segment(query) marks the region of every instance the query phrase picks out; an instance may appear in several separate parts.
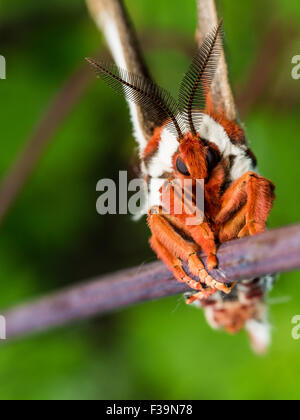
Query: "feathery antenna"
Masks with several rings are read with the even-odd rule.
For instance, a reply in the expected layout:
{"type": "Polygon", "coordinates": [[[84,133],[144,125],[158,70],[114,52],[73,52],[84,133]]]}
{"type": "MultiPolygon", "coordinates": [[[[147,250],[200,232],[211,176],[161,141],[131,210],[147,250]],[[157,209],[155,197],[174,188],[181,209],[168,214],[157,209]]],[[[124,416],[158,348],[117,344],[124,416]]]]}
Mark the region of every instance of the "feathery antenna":
{"type": "Polygon", "coordinates": [[[118,93],[142,107],[152,116],[158,118],[164,122],[171,121],[173,125],[168,124],[168,128],[174,132],[171,127],[173,127],[179,140],[183,139],[183,124],[180,117],[178,106],[175,100],[168,91],[158,86],[150,80],[142,76],[130,73],[111,63],[106,64],[98,63],[88,57],[87,60],[94,68],[103,81],[111,87],[118,93]]]}
{"type": "Polygon", "coordinates": [[[207,93],[208,95],[217,67],[222,48],[223,20],[221,20],[216,28],[212,32],[208,34],[203,43],[195,55],[192,63],[181,84],[179,95],[179,106],[186,124],[195,136],[197,132],[195,125],[201,124],[202,113],[205,108],[207,93]]]}

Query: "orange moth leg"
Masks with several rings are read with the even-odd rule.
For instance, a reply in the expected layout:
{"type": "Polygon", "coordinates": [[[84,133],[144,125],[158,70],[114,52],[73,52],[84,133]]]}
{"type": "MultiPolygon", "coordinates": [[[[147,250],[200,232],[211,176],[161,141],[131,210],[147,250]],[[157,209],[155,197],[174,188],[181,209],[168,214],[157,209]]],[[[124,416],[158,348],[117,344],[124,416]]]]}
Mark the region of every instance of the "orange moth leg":
{"type": "Polygon", "coordinates": [[[252,175],[249,179],[247,185],[247,192],[248,200],[247,205],[246,222],[246,226],[248,227],[250,235],[254,235],[258,233],[262,233],[265,229],[267,220],[272,208],[275,197],[274,190],[275,188],[271,181],[261,177],[252,175]]]}
{"type": "Polygon", "coordinates": [[[274,197],[274,186],[270,181],[260,176],[253,172],[248,172],[231,186],[224,195],[222,202],[222,208],[216,219],[216,223],[220,225],[220,241],[223,242],[238,237],[242,237],[263,232],[266,226],[266,222],[273,205],[274,197]]]}
{"type": "MultiPolygon", "coordinates": [[[[188,225],[187,220],[191,218],[195,209],[193,211],[193,201],[194,197],[190,193],[190,201],[186,199],[186,195],[182,194],[181,188],[179,184],[175,183],[171,187],[171,183],[167,183],[164,191],[167,191],[167,194],[170,194],[170,198],[171,206],[170,210],[174,217],[180,219],[182,224],[182,228],[196,243],[204,251],[208,258],[207,265],[209,270],[212,270],[218,266],[218,263],[216,255],[217,249],[214,235],[211,229],[207,223],[203,223],[195,225],[188,225]],[[179,215],[176,215],[174,208],[180,209],[183,213],[179,215]],[[186,207],[190,208],[190,214],[185,213],[186,207]],[[184,207],[181,201],[183,196],[185,200],[184,207]]],[[[164,193],[163,198],[164,200],[164,193]]]]}
{"type": "Polygon", "coordinates": [[[206,254],[208,258],[207,265],[209,270],[215,269],[218,265],[218,261],[216,256],[217,250],[216,244],[215,237],[212,231],[207,223],[203,223],[197,226],[192,226],[188,229],[191,235],[194,240],[201,248],[206,254]]]}
{"type": "Polygon", "coordinates": [[[247,203],[246,185],[248,174],[246,177],[244,176],[237,181],[231,186],[228,189],[225,193],[222,199],[222,206],[221,210],[217,216],[215,220],[217,224],[223,224],[230,220],[243,205],[247,203]]]}
{"type": "Polygon", "coordinates": [[[243,206],[236,214],[234,217],[221,226],[219,233],[219,239],[221,243],[222,243],[235,239],[239,236],[239,234],[245,225],[246,217],[246,205],[243,206]]]}
{"type": "MultiPolygon", "coordinates": [[[[172,215],[168,221],[168,216],[160,214],[161,209],[157,208],[151,210],[148,219],[149,226],[153,234],[162,246],[167,249],[169,253],[178,259],[178,258],[187,263],[190,271],[192,275],[197,277],[204,284],[217,290],[220,290],[229,293],[230,291],[226,285],[216,281],[209,275],[200,259],[197,255],[198,247],[195,243],[183,237],[184,232],[181,233],[177,225],[177,231],[172,224],[172,215]],[[153,214],[155,210],[157,213],[153,214]]],[[[158,256],[163,259],[159,254],[158,256]]]]}
{"type": "Polygon", "coordinates": [[[150,245],[154,251],[158,256],[167,266],[174,275],[179,282],[183,282],[193,289],[198,290],[202,297],[202,299],[206,299],[210,296],[215,293],[215,289],[208,288],[204,288],[204,287],[201,283],[194,280],[187,275],[183,269],[180,259],[173,256],[159,241],[154,235],[150,240],[150,245]]]}
{"type": "Polygon", "coordinates": [[[190,305],[191,304],[192,304],[196,301],[201,300],[199,301],[203,300],[203,297],[201,292],[197,292],[199,293],[196,293],[192,295],[186,299],[186,303],[190,305]]]}

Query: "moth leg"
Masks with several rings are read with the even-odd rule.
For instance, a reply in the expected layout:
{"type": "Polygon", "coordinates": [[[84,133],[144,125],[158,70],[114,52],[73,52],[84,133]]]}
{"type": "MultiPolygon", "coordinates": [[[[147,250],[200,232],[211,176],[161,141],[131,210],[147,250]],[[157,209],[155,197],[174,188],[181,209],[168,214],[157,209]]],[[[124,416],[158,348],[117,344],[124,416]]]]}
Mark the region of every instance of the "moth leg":
{"type": "Polygon", "coordinates": [[[221,226],[220,235],[221,242],[228,238],[230,239],[252,235],[265,231],[267,219],[272,208],[275,197],[274,192],[274,186],[272,182],[260,176],[253,172],[248,172],[233,184],[224,194],[222,202],[222,208],[216,219],[216,223],[221,226]]]}
{"type": "Polygon", "coordinates": [[[157,255],[166,265],[173,274],[176,279],[180,282],[185,283],[193,289],[198,290],[197,296],[199,296],[198,299],[206,299],[215,293],[215,289],[210,288],[206,287],[198,281],[194,280],[186,274],[182,266],[181,260],[173,255],[161,244],[157,238],[153,235],[150,240],[151,247],[157,255]]]}
{"type": "Polygon", "coordinates": [[[223,243],[237,238],[242,229],[245,227],[246,219],[246,213],[247,209],[245,204],[230,220],[223,225],[221,227],[219,233],[219,239],[221,243],[223,243]]]}
{"type": "MultiPolygon", "coordinates": [[[[209,270],[215,269],[218,265],[218,261],[216,256],[217,250],[215,236],[210,227],[209,224],[204,221],[200,223],[193,225],[188,224],[189,219],[192,219],[193,209],[193,198],[191,198],[190,203],[191,213],[189,214],[185,213],[185,208],[183,208],[182,197],[180,193],[181,187],[177,184],[173,185],[169,184],[165,186],[165,190],[170,198],[171,203],[175,203],[173,207],[171,205],[170,211],[176,219],[180,220],[184,230],[203,251],[207,256],[207,265],[209,270]],[[173,208],[181,209],[181,214],[176,214],[173,208]],[[179,190],[179,199],[178,196],[178,188],[179,190]]],[[[187,205],[188,201],[184,195],[184,204],[187,205]]],[[[198,220],[194,216],[195,221],[198,220]]],[[[203,218],[204,220],[204,213],[203,218]]]]}
{"type": "Polygon", "coordinates": [[[157,239],[168,251],[172,255],[187,263],[189,269],[192,275],[200,279],[200,282],[203,283],[209,287],[229,293],[230,291],[227,286],[214,280],[207,272],[203,263],[197,255],[199,248],[194,242],[184,235],[184,232],[181,232],[178,227],[172,224],[173,219],[172,216],[163,215],[161,209],[157,207],[158,208],[152,208],[149,213],[148,222],[150,228],[153,234],[157,239]]]}
{"type": "Polygon", "coordinates": [[[262,177],[256,176],[257,177],[251,176],[248,181],[247,186],[247,201],[246,224],[245,228],[239,233],[239,237],[247,236],[247,234],[253,235],[264,232],[266,227],[267,220],[272,209],[275,197],[274,191],[275,187],[272,182],[262,177]]]}
{"type": "Polygon", "coordinates": [[[209,270],[213,270],[218,266],[218,262],[216,254],[217,252],[217,247],[216,243],[215,236],[208,224],[204,222],[201,225],[189,227],[189,231],[191,235],[194,240],[201,248],[206,254],[208,258],[207,261],[207,265],[209,270]]]}
{"type": "Polygon", "coordinates": [[[208,298],[204,297],[203,296],[201,292],[196,292],[198,293],[193,294],[189,297],[186,299],[186,303],[189,305],[194,303],[195,301],[199,301],[199,300],[201,301],[208,298]]]}

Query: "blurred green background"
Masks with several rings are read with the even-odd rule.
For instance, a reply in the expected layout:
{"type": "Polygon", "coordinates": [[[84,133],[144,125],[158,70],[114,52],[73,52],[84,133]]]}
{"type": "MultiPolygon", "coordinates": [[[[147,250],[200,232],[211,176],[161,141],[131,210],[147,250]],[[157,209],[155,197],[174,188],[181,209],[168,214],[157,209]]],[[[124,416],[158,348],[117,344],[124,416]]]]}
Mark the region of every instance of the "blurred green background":
{"type": "MultiPolygon", "coordinates": [[[[234,337],[212,331],[207,325],[201,312],[185,306],[182,296],[141,305],[103,318],[81,323],[34,337],[0,345],[0,399],[298,399],[300,395],[300,342],[291,339],[292,317],[300,312],[300,273],[283,274],[270,297],[270,316],[273,327],[273,343],[268,356],[261,358],[253,356],[244,333],[234,337]]],[[[0,244],[0,304],[1,310],[81,281],[86,278],[155,260],[148,246],[149,233],[144,220],[133,222],[129,216],[98,216],[95,210],[97,181],[102,178],[118,179],[118,171],[135,167],[135,149],[125,102],[100,82],[94,81],[53,139],[21,196],[1,227],[0,244]]],[[[299,139],[300,81],[291,79],[292,57],[300,53],[300,4],[298,0],[257,0],[234,2],[219,0],[218,5],[225,22],[227,51],[232,82],[242,110],[242,117],[254,151],[259,159],[261,173],[274,181],[277,187],[277,201],[270,220],[271,228],[299,222],[299,165],[300,143],[299,139]],[[261,80],[264,70],[268,74],[263,88],[256,94],[254,88],[261,80]]],[[[3,176],[21,149],[52,98],[85,57],[95,55],[104,42],[88,14],[83,0],[72,0],[44,2],[36,0],[2,0],[0,7],[0,53],[7,58],[7,81],[0,81],[1,110],[0,114],[1,138],[0,171],[3,176]]],[[[193,44],[196,16],[195,1],[167,0],[127,0],[126,4],[142,38],[147,40],[146,57],[157,82],[175,92],[190,59],[177,40],[182,39],[188,46],[193,44]]]]}

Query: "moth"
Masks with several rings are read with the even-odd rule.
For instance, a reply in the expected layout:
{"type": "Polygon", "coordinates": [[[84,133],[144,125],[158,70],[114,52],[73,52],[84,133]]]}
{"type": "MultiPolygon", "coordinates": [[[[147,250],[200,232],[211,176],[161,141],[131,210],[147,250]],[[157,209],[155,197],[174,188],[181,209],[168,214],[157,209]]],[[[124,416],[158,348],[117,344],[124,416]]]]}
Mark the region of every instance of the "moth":
{"type": "MultiPolygon", "coordinates": [[[[88,59],[102,80],[126,98],[130,106],[133,123],[140,150],[141,173],[148,185],[148,223],[151,233],[150,245],[156,254],[166,265],[178,281],[186,283],[192,289],[186,298],[188,304],[193,304],[204,309],[207,320],[213,328],[225,330],[230,333],[236,333],[245,327],[251,338],[254,349],[258,352],[263,352],[268,347],[270,331],[264,299],[266,291],[274,281],[270,278],[250,279],[235,285],[228,278],[226,283],[217,282],[209,273],[218,267],[217,250],[219,245],[230,240],[260,233],[266,229],[266,223],[274,201],[274,184],[258,174],[255,156],[249,148],[243,128],[235,121],[228,120],[221,108],[217,111],[212,107],[211,88],[223,47],[223,21],[207,34],[202,45],[196,52],[191,64],[180,85],[178,100],[174,99],[169,92],[155,84],[150,78],[134,73],[110,63],[101,63],[88,59]],[[205,208],[201,222],[193,224],[186,223],[191,214],[185,211],[175,212],[176,200],[180,202],[189,195],[188,201],[195,206],[195,189],[197,180],[203,180],[205,208]],[[154,122],[150,139],[145,139],[137,122],[139,108],[146,110],[149,120],[154,122]],[[169,212],[165,212],[164,195],[166,191],[171,198],[169,212]],[[190,180],[192,187],[188,192],[182,187],[185,180],[190,180]],[[207,255],[206,266],[199,256],[202,251],[207,255]]],[[[113,31],[113,21],[106,25],[107,37],[117,62],[125,62],[117,30],[113,31]]]]}

